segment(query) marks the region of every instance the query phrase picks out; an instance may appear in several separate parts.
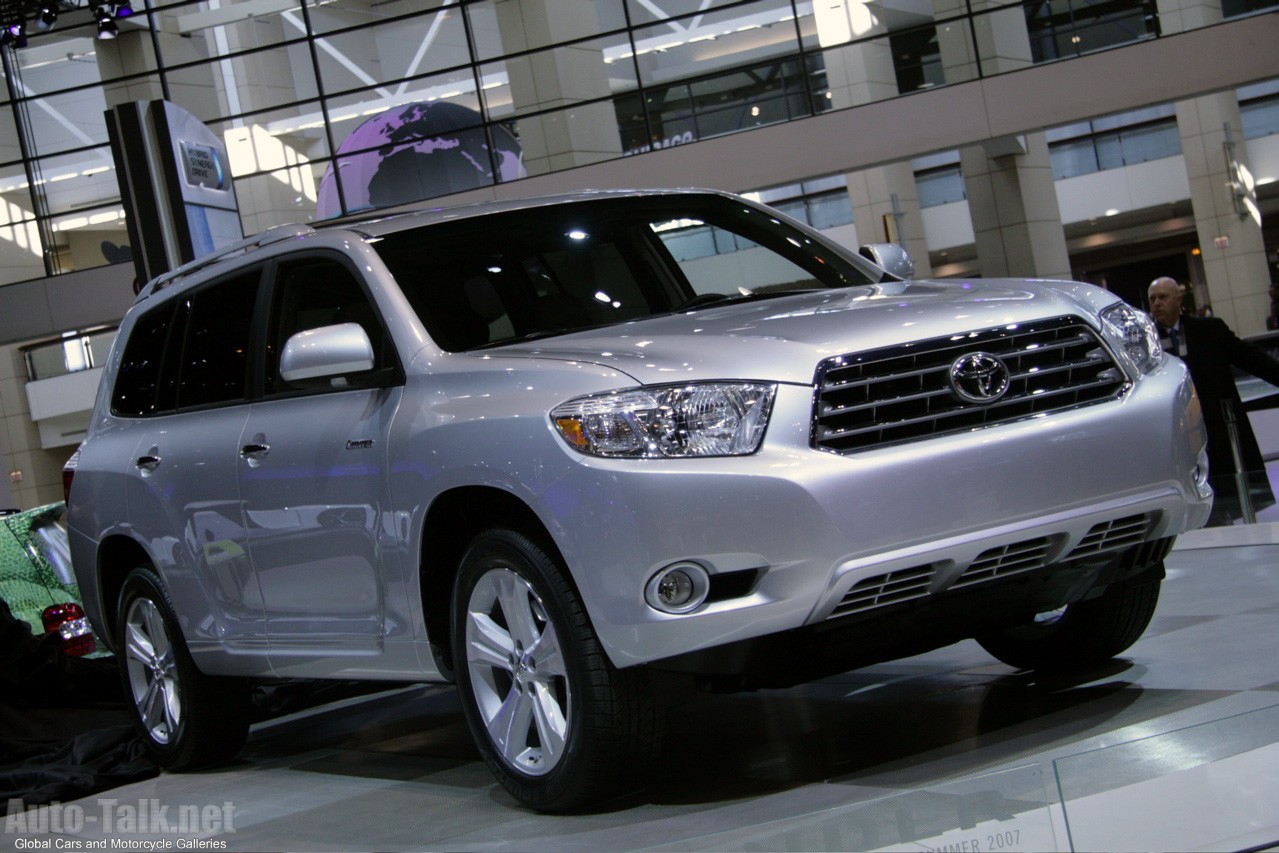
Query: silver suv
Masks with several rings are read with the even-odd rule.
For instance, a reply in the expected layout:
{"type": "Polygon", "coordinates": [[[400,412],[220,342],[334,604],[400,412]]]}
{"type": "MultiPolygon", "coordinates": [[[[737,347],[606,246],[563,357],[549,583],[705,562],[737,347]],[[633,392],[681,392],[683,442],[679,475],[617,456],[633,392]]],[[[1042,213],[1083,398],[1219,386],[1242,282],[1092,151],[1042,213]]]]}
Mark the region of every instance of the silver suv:
{"type": "Polygon", "coordinates": [[[1128,649],[1149,623],[1173,537],[1204,522],[1211,503],[1198,402],[1181,361],[1164,357],[1149,319],[1102,289],[1073,282],[990,280],[914,281],[894,246],[865,247],[875,265],[775,211],[735,196],[701,190],[597,193],[276,229],[150,282],[120,327],[85,441],[68,467],[70,546],[94,628],[115,647],[141,732],[160,763],[178,770],[228,759],[243,745],[252,680],[297,677],[457,682],[478,748],[502,785],[521,802],[546,811],[579,808],[628,786],[659,744],[666,681],[717,689],[788,685],[975,637],[998,659],[1022,668],[1087,667],[1128,649]]]}

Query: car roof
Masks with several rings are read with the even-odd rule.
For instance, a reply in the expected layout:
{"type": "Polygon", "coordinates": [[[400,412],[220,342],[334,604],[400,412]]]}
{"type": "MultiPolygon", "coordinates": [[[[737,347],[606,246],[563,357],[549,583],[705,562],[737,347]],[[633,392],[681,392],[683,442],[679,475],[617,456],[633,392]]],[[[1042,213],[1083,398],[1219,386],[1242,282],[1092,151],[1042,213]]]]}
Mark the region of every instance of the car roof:
{"type": "Polygon", "coordinates": [[[711,189],[689,188],[662,188],[658,189],[625,189],[589,190],[516,199],[487,201],[451,207],[414,206],[408,209],[366,212],[310,224],[288,224],[274,227],[221,248],[158,276],[139,291],[135,304],[202,271],[239,258],[260,248],[289,240],[305,240],[316,235],[346,230],[366,238],[372,238],[447,221],[457,221],[491,214],[605,199],[672,197],[697,195],[731,197],[730,193],[711,189]]]}
{"type": "Polygon", "coordinates": [[[606,199],[668,196],[709,195],[729,196],[731,194],[716,190],[695,188],[664,188],[660,189],[623,189],[589,190],[517,199],[486,201],[452,207],[417,207],[403,211],[381,212],[375,215],[360,214],[315,224],[316,230],[326,230],[331,227],[342,227],[370,237],[374,237],[431,224],[499,213],[606,199]]]}

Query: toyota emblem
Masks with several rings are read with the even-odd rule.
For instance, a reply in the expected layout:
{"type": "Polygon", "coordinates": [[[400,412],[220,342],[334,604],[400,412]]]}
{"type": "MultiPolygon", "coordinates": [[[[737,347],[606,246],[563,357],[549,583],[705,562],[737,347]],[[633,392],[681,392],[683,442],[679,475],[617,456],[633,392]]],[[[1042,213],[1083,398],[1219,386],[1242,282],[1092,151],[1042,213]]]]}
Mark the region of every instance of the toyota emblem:
{"type": "Polygon", "coordinates": [[[955,360],[950,367],[950,382],[956,397],[963,402],[984,405],[993,403],[1002,397],[1010,387],[1011,377],[1009,369],[1002,360],[995,356],[984,352],[977,352],[964,355],[955,360]]]}

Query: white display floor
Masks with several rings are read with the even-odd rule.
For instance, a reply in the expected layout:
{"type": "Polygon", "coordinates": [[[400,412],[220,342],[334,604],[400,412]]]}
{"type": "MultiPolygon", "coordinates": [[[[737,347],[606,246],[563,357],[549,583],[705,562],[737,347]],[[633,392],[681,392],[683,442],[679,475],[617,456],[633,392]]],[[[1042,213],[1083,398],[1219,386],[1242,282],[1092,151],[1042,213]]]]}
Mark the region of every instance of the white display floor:
{"type": "Polygon", "coordinates": [[[701,695],[672,711],[663,761],[646,792],[581,816],[542,816],[517,807],[479,763],[451,688],[416,687],[341,702],[255,727],[247,749],[234,765],[207,773],[162,776],[78,802],[81,816],[102,814],[104,799],[116,810],[168,808],[167,821],[190,818],[181,833],[150,832],[142,822],[126,836],[89,823],[73,832],[24,834],[55,849],[87,849],[95,839],[110,849],[349,850],[1036,850],[1279,850],[1279,523],[1190,533],[1168,560],[1168,576],[1154,621],[1140,643],[1106,669],[1069,679],[1035,677],[994,662],[974,642],[789,689],[730,695],[701,695]]]}

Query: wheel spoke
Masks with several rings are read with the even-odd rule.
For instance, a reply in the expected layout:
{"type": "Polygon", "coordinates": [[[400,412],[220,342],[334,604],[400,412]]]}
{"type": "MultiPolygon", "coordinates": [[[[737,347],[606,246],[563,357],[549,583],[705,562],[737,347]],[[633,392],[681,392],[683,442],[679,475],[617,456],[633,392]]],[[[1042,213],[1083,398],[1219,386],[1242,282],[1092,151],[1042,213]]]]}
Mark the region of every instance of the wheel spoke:
{"type": "Polygon", "coordinates": [[[517,643],[525,649],[533,648],[539,635],[539,629],[532,609],[531,592],[525,581],[513,572],[503,577],[499,592],[499,601],[511,635],[517,643]]]}
{"type": "Polygon", "coordinates": [[[468,663],[472,666],[490,666],[509,672],[512,668],[510,660],[515,647],[514,641],[510,634],[494,622],[488,614],[468,611],[467,638],[468,649],[467,653],[468,663]]]}
{"type": "Polygon", "coordinates": [[[548,763],[553,763],[562,754],[565,744],[567,728],[567,722],[555,692],[550,685],[539,681],[533,685],[532,710],[540,742],[548,763]]]}
{"type": "Polygon", "coordinates": [[[161,684],[161,693],[163,701],[163,711],[167,729],[170,734],[176,733],[181,718],[181,701],[177,681],[166,677],[166,678],[156,680],[161,684]]]}
{"type": "Polygon", "coordinates": [[[148,665],[154,664],[156,660],[155,651],[150,639],[141,626],[129,620],[126,625],[126,652],[128,657],[148,665]]]}
{"type": "Polygon", "coordinates": [[[497,748],[508,761],[515,764],[528,747],[528,736],[533,712],[530,703],[518,689],[513,688],[493,718],[488,723],[489,734],[497,748]]]}
{"type": "Polygon", "coordinates": [[[547,622],[540,637],[530,653],[535,660],[538,673],[541,677],[556,676],[566,676],[567,672],[565,663],[557,634],[552,623],[547,622]]]}
{"type": "MultiPolygon", "coordinates": [[[[159,680],[155,679],[148,682],[143,696],[139,698],[137,704],[139,712],[146,727],[150,731],[155,732],[159,727],[164,715],[163,704],[164,704],[163,689],[159,680]]],[[[165,738],[156,738],[162,742],[165,738]]]]}
{"type": "Polygon", "coordinates": [[[167,633],[166,627],[158,610],[149,602],[146,611],[146,618],[148,631],[155,649],[157,658],[162,660],[168,656],[171,650],[171,645],[167,633]]]}

